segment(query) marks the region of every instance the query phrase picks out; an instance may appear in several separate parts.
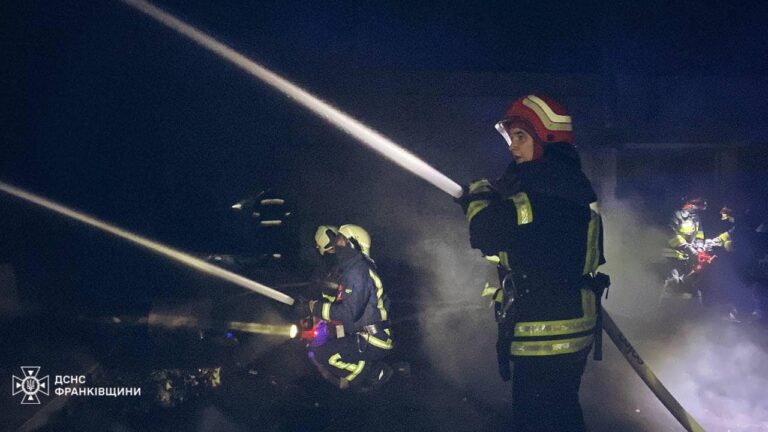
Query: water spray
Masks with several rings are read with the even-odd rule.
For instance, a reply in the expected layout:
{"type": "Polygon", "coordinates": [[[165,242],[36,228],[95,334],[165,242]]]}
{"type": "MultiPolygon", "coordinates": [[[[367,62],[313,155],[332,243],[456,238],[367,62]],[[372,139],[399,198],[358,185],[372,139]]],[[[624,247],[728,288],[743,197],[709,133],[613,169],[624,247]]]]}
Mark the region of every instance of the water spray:
{"type": "Polygon", "coordinates": [[[245,333],[284,337],[294,339],[299,336],[299,327],[295,324],[285,324],[281,325],[252,322],[228,321],[221,321],[202,319],[187,315],[175,315],[151,313],[148,317],[113,316],[108,318],[99,318],[95,319],[79,318],[80,321],[93,322],[98,324],[128,327],[144,326],[171,329],[195,329],[229,331],[236,331],[245,333]]]}
{"type": "Polygon", "coordinates": [[[425,162],[381,134],[317,97],[207,34],[153,5],[143,0],[119,0],[127,5],[149,16],[169,28],[177,32],[281,92],[293,100],[348,134],[386,158],[456,198],[464,194],[461,186],[425,162]]]}
{"type": "Polygon", "coordinates": [[[69,208],[6,183],[0,181],[0,190],[16,197],[64,216],[109,233],[148,250],[166,257],[184,265],[214,277],[221,279],[288,305],[293,305],[295,301],[292,297],[252,280],[211,264],[188,254],[107,223],[88,215],[69,208]]]}
{"type": "MultiPolygon", "coordinates": [[[[290,98],[396,164],[437,187],[455,198],[459,198],[464,194],[461,186],[431,166],[382,135],[341,111],[203,32],[143,0],[119,0],[127,5],[149,16],[167,27],[172,29],[283,93],[290,98]]],[[[688,431],[695,432],[703,431],[696,421],[682,408],[640,358],[618,329],[608,313],[604,311],[605,329],[638,374],[664,404],[688,431]],[[627,355],[627,346],[635,356],[627,355]]]]}

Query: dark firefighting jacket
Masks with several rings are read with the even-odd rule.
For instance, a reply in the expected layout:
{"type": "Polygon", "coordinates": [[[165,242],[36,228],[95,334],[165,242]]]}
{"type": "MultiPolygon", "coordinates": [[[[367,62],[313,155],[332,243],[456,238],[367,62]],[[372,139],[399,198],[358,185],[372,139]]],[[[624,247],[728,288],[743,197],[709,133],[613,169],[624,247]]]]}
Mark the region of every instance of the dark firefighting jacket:
{"type": "Polygon", "coordinates": [[[391,349],[393,345],[391,331],[388,327],[390,301],[384,290],[383,285],[372,263],[360,253],[356,251],[348,257],[340,260],[336,265],[329,277],[336,288],[335,298],[330,299],[325,295],[314,312],[323,320],[341,322],[347,335],[358,334],[371,345],[381,349],[391,349]]]}
{"type": "Polygon", "coordinates": [[[483,180],[471,183],[469,193],[470,201],[465,212],[470,225],[470,243],[487,256],[499,256],[500,275],[513,278],[515,289],[514,312],[514,328],[510,355],[517,356],[548,355],[572,353],[591,347],[596,319],[595,292],[586,288],[584,277],[595,272],[598,266],[605,262],[602,254],[601,223],[596,203],[596,196],[589,181],[581,171],[577,153],[571,145],[558,143],[548,145],[541,159],[520,164],[512,163],[502,178],[494,182],[483,180]]]}

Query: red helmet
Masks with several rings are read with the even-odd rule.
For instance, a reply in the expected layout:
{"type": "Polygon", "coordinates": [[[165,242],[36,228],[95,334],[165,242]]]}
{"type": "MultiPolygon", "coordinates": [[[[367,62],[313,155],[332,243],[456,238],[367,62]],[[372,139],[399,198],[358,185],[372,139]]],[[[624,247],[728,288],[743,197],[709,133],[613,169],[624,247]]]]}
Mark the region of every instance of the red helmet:
{"type": "Polygon", "coordinates": [[[687,210],[694,213],[699,211],[703,211],[707,209],[707,199],[700,197],[695,197],[691,198],[683,198],[684,203],[682,207],[683,210],[687,210]]]}
{"type": "Polygon", "coordinates": [[[545,96],[531,94],[517,99],[506,111],[504,119],[496,124],[496,129],[510,142],[505,130],[509,127],[519,127],[535,134],[534,138],[543,144],[559,142],[574,143],[572,131],[572,124],[571,117],[563,106],[557,102],[545,96]]]}

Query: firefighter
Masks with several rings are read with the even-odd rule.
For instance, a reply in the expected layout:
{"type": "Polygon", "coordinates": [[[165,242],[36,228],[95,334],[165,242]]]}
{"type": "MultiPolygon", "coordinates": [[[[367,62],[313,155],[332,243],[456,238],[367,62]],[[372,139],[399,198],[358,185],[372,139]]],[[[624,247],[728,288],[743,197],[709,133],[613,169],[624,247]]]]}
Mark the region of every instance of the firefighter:
{"type": "Polygon", "coordinates": [[[734,269],[737,276],[744,286],[748,287],[750,292],[750,298],[744,298],[738,294],[730,296],[735,306],[730,309],[728,317],[733,321],[739,322],[743,319],[750,321],[756,321],[763,318],[766,281],[765,273],[760,266],[760,261],[765,255],[763,244],[764,234],[757,231],[760,221],[750,209],[738,213],[733,206],[725,205],[720,211],[721,219],[730,225],[730,229],[711,239],[707,239],[706,243],[714,247],[721,247],[732,254],[734,269]],[[752,313],[745,317],[738,310],[752,308],[752,313]]]}
{"type": "Polygon", "coordinates": [[[515,101],[495,127],[507,142],[513,161],[499,180],[491,181],[484,179],[472,182],[459,202],[463,205],[469,225],[471,247],[478,249],[490,260],[498,263],[501,287],[493,293],[499,334],[497,345],[499,370],[504,380],[512,380],[514,431],[583,431],[584,425],[578,394],[581,378],[594,337],[599,308],[598,300],[607,283],[607,276],[594,273],[603,262],[601,220],[597,209],[596,196],[589,181],[582,172],[572,133],[571,117],[559,103],[540,95],[528,95],[515,101]],[[510,359],[515,367],[511,374],[510,359]]]}
{"type": "Polygon", "coordinates": [[[702,229],[700,215],[707,207],[707,201],[699,197],[689,199],[684,197],[682,207],[675,211],[669,225],[672,233],[663,252],[667,262],[668,273],[664,283],[662,298],[677,296],[684,299],[691,299],[696,294],[701,300],[701,293],[695,283],[694,275],[697,275],[698,256],[706,244],[704,233],[702,229]]]}
{"type": "Polygon", "coordinates": [[[318,337],[310,342],[308,355],[323,377],[341,389],[352,389],[358,391],[366,391],[380,387],[391,377],[393,371],[382,359],[393,349],[393,342],[389,318],[390,302],[377,273],[375,265],[369,256],[371,243],[369,234],[360,226],[348,224],[338,227],[322,226],[318,228],[315,237],[318,252],[322,255],[330,254],[335,258],[327,278],[321,285],[322,296],[319,300],[309,302],[309,309],[315,320],[318,337]]]}

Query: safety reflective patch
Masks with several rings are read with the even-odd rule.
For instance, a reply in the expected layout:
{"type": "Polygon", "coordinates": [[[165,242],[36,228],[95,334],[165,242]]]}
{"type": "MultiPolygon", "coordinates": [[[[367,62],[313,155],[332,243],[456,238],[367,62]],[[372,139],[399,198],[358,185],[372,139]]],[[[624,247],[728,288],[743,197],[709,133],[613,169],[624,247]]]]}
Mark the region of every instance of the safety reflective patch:
{"type": "Polygon", "coordinates": [[[517,213],[517,224],[522,225],[527,224],[533,222],[533,213],[531,205],[528,196],[525,192],[520,192],[508,198],[511,199],[515,205],[517,213]]]}

